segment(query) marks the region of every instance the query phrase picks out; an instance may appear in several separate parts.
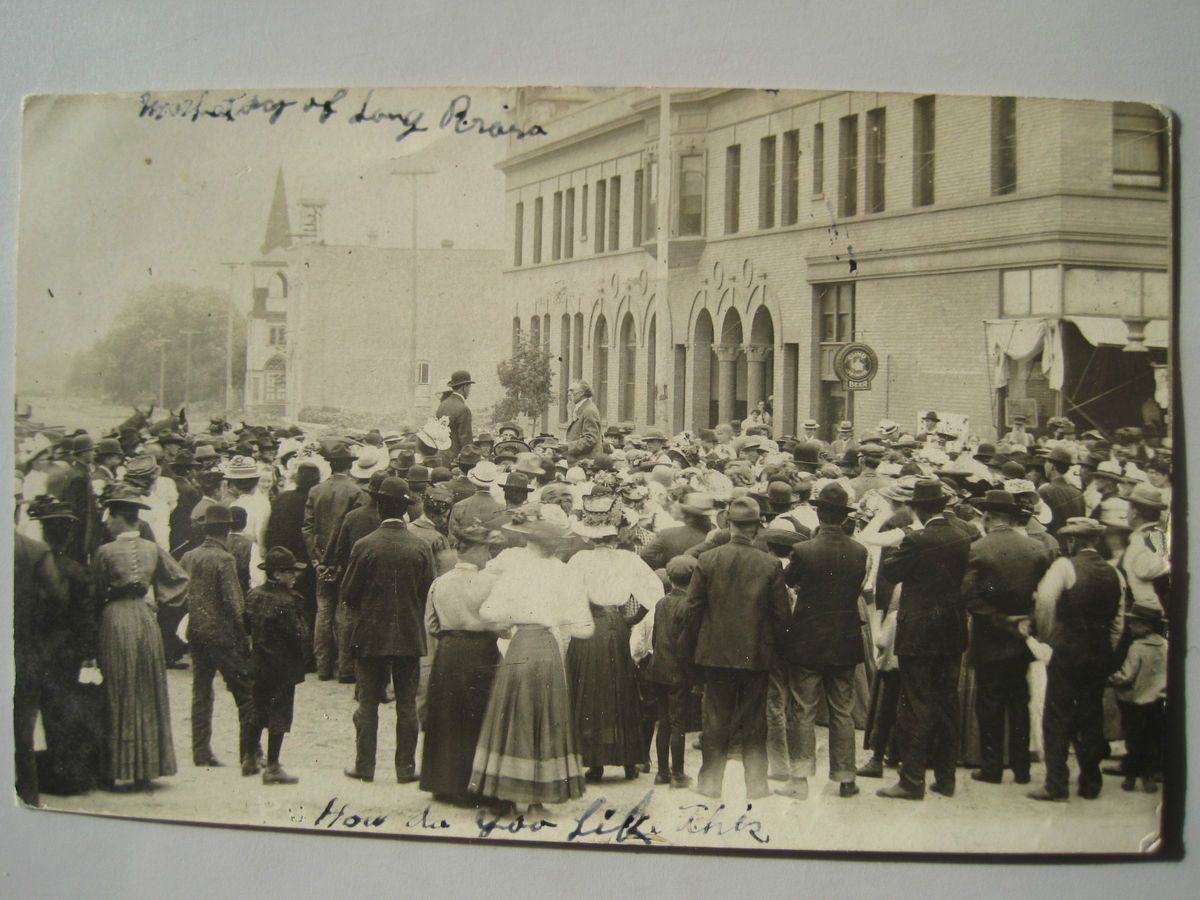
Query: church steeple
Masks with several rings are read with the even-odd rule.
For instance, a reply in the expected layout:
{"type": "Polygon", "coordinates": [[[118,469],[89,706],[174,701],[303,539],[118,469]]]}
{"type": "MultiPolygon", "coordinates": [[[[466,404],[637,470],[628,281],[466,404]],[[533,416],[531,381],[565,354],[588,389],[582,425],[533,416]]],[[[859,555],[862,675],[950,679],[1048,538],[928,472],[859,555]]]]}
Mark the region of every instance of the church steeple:
{"type": "Polygon", "coordinates": [[[282,167],[278,169],[273,199],[269,213],[264,241],[261,248],[261,255],[265,256],[275,249],[288,249],[292,243],[291,230],[282,167]]]}

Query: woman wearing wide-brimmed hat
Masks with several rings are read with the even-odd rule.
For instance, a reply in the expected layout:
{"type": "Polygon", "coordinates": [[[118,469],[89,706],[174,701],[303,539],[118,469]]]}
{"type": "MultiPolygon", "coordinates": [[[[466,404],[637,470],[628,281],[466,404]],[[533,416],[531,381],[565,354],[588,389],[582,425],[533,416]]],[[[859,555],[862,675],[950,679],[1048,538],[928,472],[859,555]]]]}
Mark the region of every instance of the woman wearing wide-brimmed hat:
{"type": "Polygon", "coordinates": [[[103,500],[116,539],[99,547],[91,567],[98,599],[103,603],[97,639],[97,658],[104,680],[106,703],[106,737],[102,776],[107,783],[123,780],[145,787],[152,779],[176,773],[163,645],[154,609],[159,605],[172,602],[185,593],[189,579],[176,562],[156,544],[140,537],[137,526],[139,512],[148,508],[143,498],[129,486],[117,482],[103,500]]]}
{"type": "Polygon", "coordinates": [[[590,549],[574,554],[568,566],[584,583],[595,627],[591,640],[572,642],[567,651],[566,662],[575,720],[580,736],[581,755],[589,781],[600,781],[605,765],[623,766],[627,778],[636,777],[639,765],[645,761],[648,749],[643,732],[641,703],[635,665],[630,652],[630,627],[642,619],[664,594],[662,581],[636,553],[617,547],[618,526],[623,520],[620,502],[615,494],[594,491],[583,498],[582,521],[575,523],[574,530],[588,541],[590,549]]]}
{"type": "Polygon", "coordinates": [[[496,674],[472,763],[469,791],[482,797],[531,807],[536,815],[538,804],[562,802],[583,795],[585,782],[557,632],[565,638],[590,638],[594,630],[585,588],[579,577],[553,555],[559,544],[572,533],[562,508],[543,505],[524,509],[503,527],[522,536],[527,546],[506,551],[509,560],[479,611],[481,619],[516,629],[496,674]]]}

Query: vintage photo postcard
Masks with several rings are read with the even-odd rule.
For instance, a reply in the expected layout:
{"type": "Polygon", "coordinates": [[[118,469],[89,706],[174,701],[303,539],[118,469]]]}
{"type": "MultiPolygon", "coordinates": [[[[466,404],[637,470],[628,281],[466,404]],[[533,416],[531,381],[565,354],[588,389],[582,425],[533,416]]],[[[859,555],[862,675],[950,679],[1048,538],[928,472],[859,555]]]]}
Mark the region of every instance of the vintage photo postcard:
{"type": "Polygon", "coordinates": [[[30,96],[23,107],[17,275],[13,594],[17,795],[32,809],[327,833],[633,849],[1033,858],[1178,856],[1183,801],[1183,455],[1177,427],[1172,116],[1147,98],[1088,100],[811,89],[569,87],[333,88],[30,96]]]}

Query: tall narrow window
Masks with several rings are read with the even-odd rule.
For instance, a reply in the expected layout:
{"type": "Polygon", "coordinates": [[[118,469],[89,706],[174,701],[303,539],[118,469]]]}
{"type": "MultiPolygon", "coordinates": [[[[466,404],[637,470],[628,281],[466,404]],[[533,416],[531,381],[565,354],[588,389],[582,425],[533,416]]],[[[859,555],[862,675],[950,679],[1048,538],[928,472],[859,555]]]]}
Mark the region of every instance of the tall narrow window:
{"type": "Polygon", "coordinates": [[[839,123],[839,159],[838,210],[840,216],[849,217],[857,215],[858,183],[858,115],[851,115],[842,118],[839,123]]]}
{"type": "Polygon", "coordinates": [[[782,201],[781,224],[785,226],[794,225],[798,222],[799,170],[799,130],[790,130],[783,134],[782,181],[782,201]]]}
{"type": "Polygon", "coordinates": [[[656,160],[649,163],[647,184],[645,234],[648,239],[652,240],[656,239],[657,218],[658,180],[658,164],[656,160]]]}
{"type": "Polygon", "coordinates": [[[914,167],[913,201],[915,206],[931,205],[934,201],[935,171],[935,97],[931,95],[919,98],[914,101],[913,161],[914,167]]]}
{"type": "Polygon", "coordinates": [[[538,265],[542,260],[542,255],[543,235],[542,231],[543,223],[543,198],[539,197],[535,199],[533,231],[533,241],[532,262],[538,265]]]}
{"type": "Polygon", "coordinates": [[[530,324],[530,343],[534,349],[540,349],[541,339],[541,316],[534,315],[531,319],[530,324]]]}
{"type": "Polygon", "coordinates": [[[514,317],[512,321],[512,354],[516,355],[520,348],[521,334],[521,321],[519,317],[514,317]]]}
{"type": "Polygon", "coordinates": [[[1113,180],[1115,185],[1162,189],[1166,187],[1167,143],[1167,120],[1158,110],[1146,104],[1118,102],[1113,105],[1113,180]]]}
{"type": "Polygon", "coordinates": [[[603,253],[605,249],[605,218],[606,196],[606,183],[603,179],[596,183],[594,204],[595,210],[594,245],[595,253],[603,253]]]}
{"type": "Polygon", "coordinates": [[[634,181],[633,235],[633,244],[636,248],[643,243],[644,208],[645,199],[644,190],[644,169],[635,170],[634,181]]]}
{"type": "Polygon", "coordinates": [[[646,412],[645,417],[647,425],[654,425],[656,421],[655,409],[656,405],[656,321],[652,315],[646,339],[647,364],[646,393],[646,412]]]}
{"type": "Polygon", "coordinates": [[[562,254],[563,197],[561,191],[555,191],[553,198],[552,246],[552,260],[558,261],[562,254]]]}
{"type": "Polygon", "coordinates": [[[620,176],[614,176],[609,181],[609,201],[610,205],[609,216],[609,224],[608,251],[614,251],[620,248],[620,210],[621,180],[620,176]]]}
{"type": "Polygon", "coordinates": [[[588,227],[588,214],[589,186],[585,183],[582,187],[580,210],[581,210],[580,219],[580,234],[581,240],[587,241],[588,227]]]}
{"type": "Polygon", "coordinates": [[[607,396],[608,372],[608,331],[605,317],[602,313],[597,319],[594,332],[593,345],[593,370],[592,385],[594,397],[602,419],[608,418],[607,396]]]}
{"type": "Polygon", "coordinates": [[[565,194],[565,204],[563,216],[563,257],[567,259],[573,258],[575,206],[575,188],[569,188],[565,194]]]}
{"type": "Polygon", "coordinates": [[[740,145],[729,145],[726,152],[725,205],[725,234],[737,233],[739,229],[740,201],[740,145]]]}
{"type": "Polygon", "coordinates": [[[776,137],[772,135],[760,139],[759,180],[759,229],[773,228],[775,224],[776,178],[776,137]]]}
{"type": "Polygon", "coordinates": [[[1016,100],[1012,97],[993,97],[991,102],[992,112],[992,156],[991,187],[992,193],[997,195],[1015,192],[1017,176],[1016,133],[1016,100]]]}
{"type": "Polygon", "coordinates": [[[886,115],[886,111],[883,107],[866,112],[866,211],[870,213],[882,212],[885,208],[886,115]]]}
{"type": "Polygon", "coordinates": [[[680,189],[678,234],[682,236],[697,236],[703,234],[704,190],[704,157],[697,154],[681,156],[679,181],[680,189]]]}
{"type": "Polygon", "coordinates": [[[634,330],[633,317],[630,313],[626,313],[621,324],[619,340],[619,379],[618,418],[622,420],[632,420],[635,416],[636,378],[636,339],[634,330]]]}
{"type": "Polygon", "coordinates": [[[523,265],[523,232],[524,204],[519,201],[515,206],[513,265],[518,267],[523,265]]]}
{"type": "Polygon", "coordinates": [[[816,123],[813,129],[813,180],[812,194],[816,195],[823,194],[824,188],[824,123],[816,123]]]}
{"type": "Polygon", "coordinates": [[[582,313],[576,313],[574,317],[574,326],[572,334],[572,378],[578,380],[583,378],[584,321],[582,313]]]}
{"type": "MultiPolygon", "coordinates": [[[[559,381],[559,420],[563,422],[569,421],[569,406],[568,389],[571,376],[571,316],[563,313],[560,324],[559,381]]],[[[569,189],[568,198],[572,195],[573,191],[569,189]]]]}

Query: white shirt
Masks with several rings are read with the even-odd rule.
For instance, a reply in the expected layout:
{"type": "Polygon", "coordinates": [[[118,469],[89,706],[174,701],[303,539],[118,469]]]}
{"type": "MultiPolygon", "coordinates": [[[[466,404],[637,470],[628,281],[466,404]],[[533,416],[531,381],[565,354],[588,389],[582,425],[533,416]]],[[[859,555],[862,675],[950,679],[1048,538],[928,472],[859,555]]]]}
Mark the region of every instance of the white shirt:
{"type": "Polygon", "coordinates": [[[663,583],[645,561],[632,551],[602,546],[576,553],[567,564],[569,570],[580,578],[585,588],[589,602],[602,607],[619,607],[632,597],[645,609],[651,610],[664,595],[663,583]]]}

